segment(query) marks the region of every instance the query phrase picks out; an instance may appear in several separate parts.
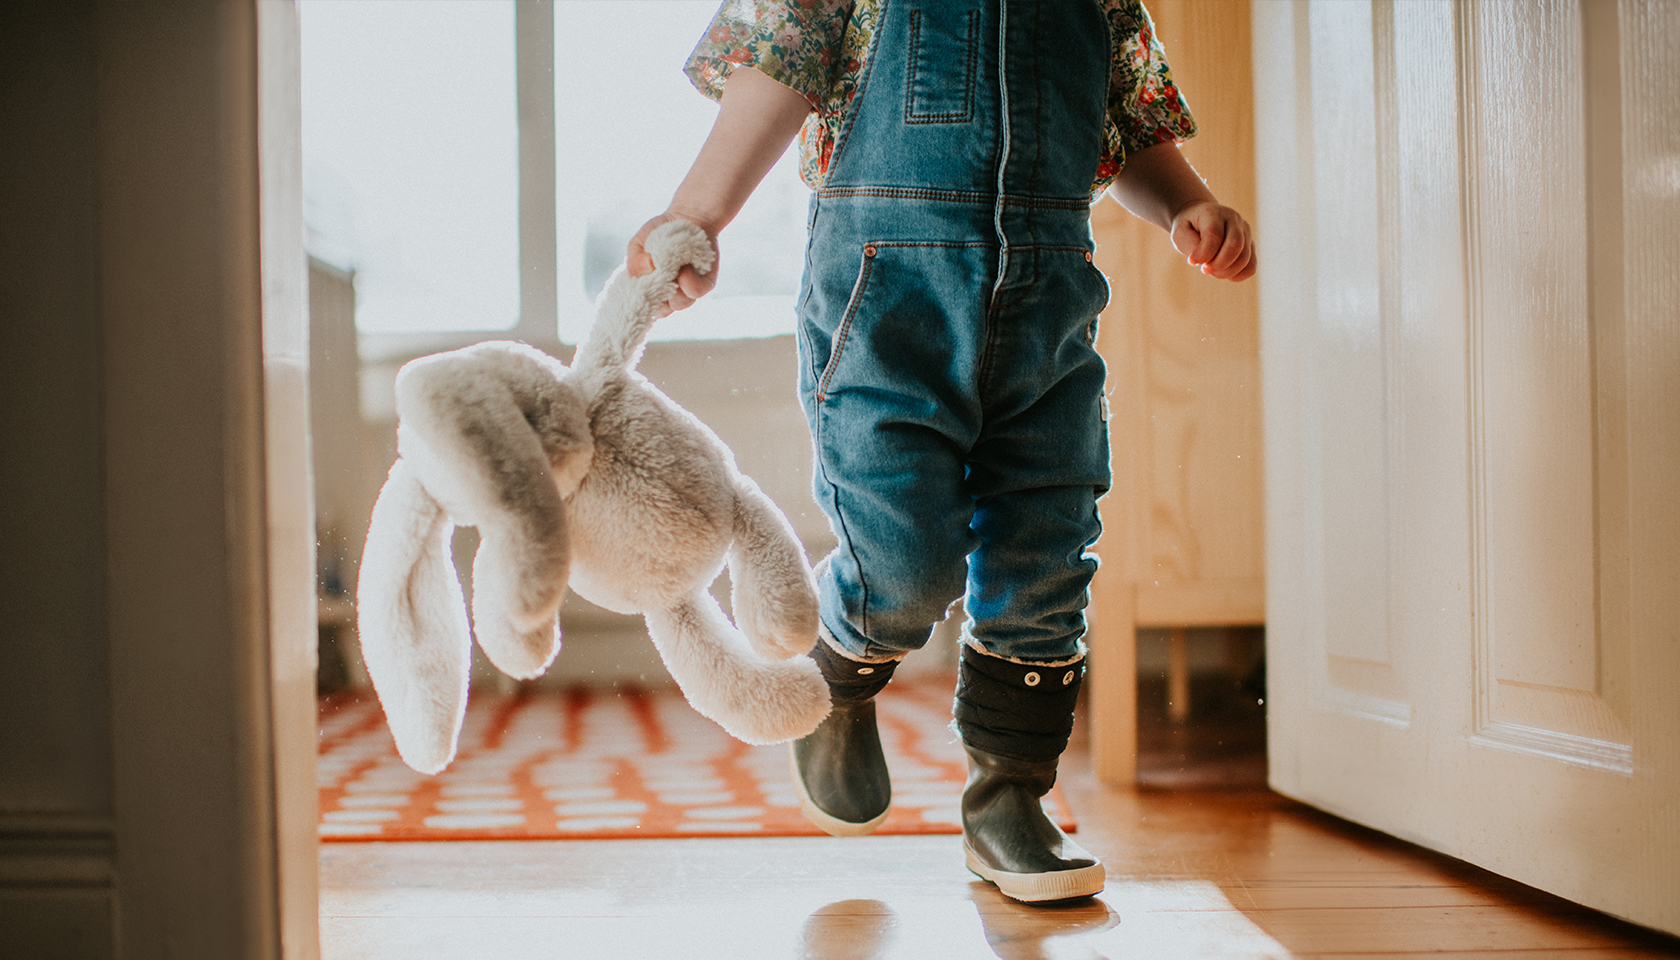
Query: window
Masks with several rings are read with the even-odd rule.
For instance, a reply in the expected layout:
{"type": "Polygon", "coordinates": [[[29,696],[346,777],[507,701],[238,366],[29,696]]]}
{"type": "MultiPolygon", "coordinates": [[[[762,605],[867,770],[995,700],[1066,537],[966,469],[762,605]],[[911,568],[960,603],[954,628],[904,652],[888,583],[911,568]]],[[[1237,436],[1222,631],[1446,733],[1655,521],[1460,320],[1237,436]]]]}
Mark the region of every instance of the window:
{"type": "MultiPolygon", "coordinates": [[[[715,2],[608,2],[557,3],[555,41],[560,313],[562,337],[572,343],[585,332],[592,299],[623,258],[626,241],[642,223],[663,210],[708,133],[718,108],[692,88],[681,68],[716,10],[715,2]]],[[[796,151],[789,150],[721,238],[720,286],[694,307],[660,321],[653,329],[654,339],[722,339],[791,333],[803,259],[808,192],[798,175],[796,151]]]]}
{"type": "MultiPolygon", "coordinates": [[[[511,0],[305,0],[301,4],[306,214],[311,254],[356,273],[358,330],[370,334],[512,330],[519,314],[518,135],[514,6],[511,0]]],[[[624,3],[593,0],[554,4],[558,333],[573,344],[586,332],[593,301],[637,226],[664,208],[710,128],[717,107],[692,89],[680,69],[716,8],[711,0],[624,3]]],[[[722,339],[790,333],[802,265],[807,196],[790,149],[723,237],[720,285],[705,301],[654,326],[654,339],[722,339]]]]}
{"type": "Polygon", "coordinates": [[[310,0],[299,4],[302,41],[303,135],[306,212],[310,254],[356,272],[358,330],[373,332],[510,329],[518,319],[518,185],[513,3],[509,0],[310,0]]]}

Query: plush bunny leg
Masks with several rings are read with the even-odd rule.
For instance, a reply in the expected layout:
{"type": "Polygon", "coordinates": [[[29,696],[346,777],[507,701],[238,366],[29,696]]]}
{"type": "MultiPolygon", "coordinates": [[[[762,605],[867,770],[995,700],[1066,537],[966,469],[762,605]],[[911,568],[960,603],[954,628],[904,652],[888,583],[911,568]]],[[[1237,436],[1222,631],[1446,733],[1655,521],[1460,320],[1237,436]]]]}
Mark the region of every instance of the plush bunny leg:
{"type": "Polygon", "coordinates": [[[728,558],[732,588],[732,605],[736,624],[761,655],[779,660],[807,653],[816,641],[819,620],[815,582],[796,536],[783,515],[750,478],[738,474],[735,485],[734,538],[728,558]]]}
{"type": "Polygon", "coordinates": [[[467,700],[471,638],[462,591],[448,552],[454,523],[422,485],[412,465],[400,458],[393,466],[373,511],[361,563],[358,590],[358,630],[365,663],[388,719],[401,758],[414,769],[429,774],[443,770],[454,754],[467,700]]]}
{"type": "Polygon", "coordinates": [[[479,523],[480,545],[473,566],[473,616],[477,640],[492,664],[516,679],[530,679],[542,675],[561,648],[557,616],[568,574],[568,539],[557,496],[552,504],[537,504],[523,516],[497,517],[479,523]]]}
{"type": "Polygon", "coordinates": [[[829,689],[814,661],[804,657],[772,662],[753,655],[709,594],[700,591],[668,610],[647,612],[646,617],[651,639],[691,705],[736,737],[750,744],[775,743],[808,735],[827,715],[830,707],[829,689]]]}

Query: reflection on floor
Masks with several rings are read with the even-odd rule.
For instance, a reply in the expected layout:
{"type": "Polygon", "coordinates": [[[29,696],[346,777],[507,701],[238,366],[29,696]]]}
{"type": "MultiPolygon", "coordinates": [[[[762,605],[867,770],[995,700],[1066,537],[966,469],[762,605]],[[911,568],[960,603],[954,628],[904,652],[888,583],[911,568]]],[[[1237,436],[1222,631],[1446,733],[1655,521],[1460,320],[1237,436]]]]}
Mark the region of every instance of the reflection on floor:
{"type": "Polygon", "coordinates": [[[1079,743],[1064,764],[1062,783],[1082,822],[1079,839],[1108,863],[1109,887],[1095,898],[1050,908],[1018,905],[966,872],[956,836],[335,844],[322,847],[322,940],[324,960],[593,958],[1066,958],[1382,958],[1428,953],[1436,957],[1566,960],[1680,957],[1680,941],[1653,934],[1280,798],[1263,789],[1263,729],[1237,696],[1219,708],[1219,690],[1197,688],[1191,723],[1177,728],[1150,713],[1161,698],[1142,691],[1145,789],[1112,789],[1094,783],[1079,743]]]}

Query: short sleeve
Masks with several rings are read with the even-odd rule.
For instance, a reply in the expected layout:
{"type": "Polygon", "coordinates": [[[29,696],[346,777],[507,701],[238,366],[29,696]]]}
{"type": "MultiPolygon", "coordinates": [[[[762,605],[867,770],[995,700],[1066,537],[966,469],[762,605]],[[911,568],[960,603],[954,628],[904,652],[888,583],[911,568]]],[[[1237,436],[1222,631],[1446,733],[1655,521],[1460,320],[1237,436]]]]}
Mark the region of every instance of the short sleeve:
{"type": "Polygon", "coordinates": [[[1118,175],[1128,153],[1166,142],[1182,142],[1196,135],[1197,127],[1185,100],[1173,80],[1169,66],[1150,17],[1140,0],[1101,0],[1110,25],[1111,53],[1108,114],[1104,135],[1104,148],[1095,191],[1100,192],[1118,175]]]}
{"type": "Polygon", "coordinates": [[[725,0],[685,65],[685,72],[698,91],[715,100],[721,97],[725,80],[736,66],[751,66],[802,95],[816,107],[829,90],[839,65],[841,45],[851,12],[852,0],[725,0]]]}

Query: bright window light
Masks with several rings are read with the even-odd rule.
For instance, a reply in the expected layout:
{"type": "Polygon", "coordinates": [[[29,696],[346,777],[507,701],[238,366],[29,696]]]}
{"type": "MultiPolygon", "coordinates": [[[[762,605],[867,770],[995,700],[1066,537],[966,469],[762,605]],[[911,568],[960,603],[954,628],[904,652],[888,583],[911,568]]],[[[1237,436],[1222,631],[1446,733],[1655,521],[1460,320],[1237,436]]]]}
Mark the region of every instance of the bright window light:
{"type": "Polygon", "coordinates": [[[302,0],[300,7],[306,220],[311,254],[356,272],[357,328],[371,332],[508,329],[518,318],[517,145],[513,2],[507,0],[302,0]]]}
{"type": "MultiPolygon", "coordinates": [[[[716,105],[694,89],[681,69],[718,7],[714,0],[624,3],[617,0],[555,4],[556,115],[560,331],[563,339],[574,343],[586,330],[592,302],[610,272],[622,262],[628,238],[649,218],[662,212],[702,144],[716,114],[716,105]]],[[[720,286],[693,307],[658,322],[652,332],[653,339],[726,339],[791,333],[803,262],[808,191],[798,176],[796,151],[789,149],[721,238],[720,286]]]]}
{"type": "MultiPolygon", "coordinates": [[[[304,174],[310,254],[357,273],[357,329],[374,333],[508,330],[518,322],[518,140],[512,0],[301,0],[304,174]]],[[[555,3],[555,49],[559,335],[573,344],[586,332],[595,296],[636,228],[664,208],[710,128],[717,107],[691,87],[681,68],[717,7],[714,0],[575,0],[555,3]]],[[[699,305],[656,324],[654,339],[725,339],[790,333],[801,272],[807,195],[790,150],[723,236],[720,286],[699,305]]]]}

